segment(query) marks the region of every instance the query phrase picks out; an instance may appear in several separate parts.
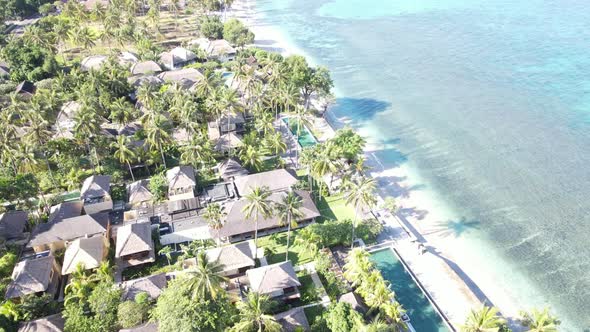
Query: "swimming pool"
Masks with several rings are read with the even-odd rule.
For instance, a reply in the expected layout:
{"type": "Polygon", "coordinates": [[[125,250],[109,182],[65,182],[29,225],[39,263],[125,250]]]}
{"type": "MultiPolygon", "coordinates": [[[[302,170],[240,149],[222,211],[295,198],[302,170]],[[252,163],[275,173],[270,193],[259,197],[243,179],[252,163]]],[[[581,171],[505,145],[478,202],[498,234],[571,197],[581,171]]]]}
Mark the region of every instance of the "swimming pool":
{"type": "Polygon", "coordinates": [[[384,278],[391,283],[391,288],[395,293],[396,298],[403,306],[411,320],[410,322],[416,331],[423,332],[448,332],[450,331],[423,293],[391,249],[386,249],[377,251],[371,253],[371,260],[375,263],[377,268],[382,274],[384,278]]]}
{"type": "MultiPolygon", "coordinates": [[[[315,145],[317,142],[310,130],[305,126],[300,127],[300,135],[298,141],[301,147],[303,148],[315,145]]],[[[282,119],[284,123],[286,123],[290,130],[293,135],[297,136],[297,125],[295,122],[291,124],[289,122],[289,118],[287,117],[282,119]]]]}

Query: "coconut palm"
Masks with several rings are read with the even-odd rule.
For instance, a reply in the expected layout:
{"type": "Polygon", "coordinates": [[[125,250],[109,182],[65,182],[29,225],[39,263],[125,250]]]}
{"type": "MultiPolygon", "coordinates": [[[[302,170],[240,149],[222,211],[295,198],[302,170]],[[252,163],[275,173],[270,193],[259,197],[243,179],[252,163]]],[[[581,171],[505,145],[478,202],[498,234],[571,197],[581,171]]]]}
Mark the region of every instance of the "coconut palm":
{"type": "Polygon", "coordinates": [[[267,112],[261,112],[255,117],[254,122],[254,127],[260,134],[260,132],[266,137],[269,132],[275,131],[273,121],[274,123],[274,119],[271,113],[267,112]]]}
{"type": "Polygon", "coordinates": [[[74,117],[74,136],[85,143],[88,153],[88,158],[92,165],[93,172],[95,172],[95,166],[91,154],[91,147],[90,142],[93,142],[92,138],[98,134],[100,130],[100,125],[102,121],[101,117],[89,107],[83,104],[81,108],[76,113],[74,117]]]}
{"type": "Polygon", "coordinates": [[[158,252],[159,255],[163,255],[166,257],[169,267],[171,264],[172,257],[171,256],[172,252],[172,248],[169,246],[163,246],[158,252]]]}
{"type": "Polygon", "coordinates": [[[196,166],[202,168],[214,161],[213,154],[213,150],[210,141],[199,134],[198,136],[194,136],[189,144],[184,146],[180,147],[181,157],[181,162],[184,164],[188,164],[196,166]]]}
{"type": "Polygon", "coordinates": [[[136,159],[136,155],[134,151],[129,147],[130,141],[129,137],[120,134],[117,138],[116,142],[111,143],[110,147],[115,150],[114,155],[122,164],[127,164],[133,181],[135,180],[132,168],[130,162],[136,159]]]}
{"type": "Polygon", "coordinates": [[[166,124],[166,119],[160,114],[156,114],[152,121],[147,125],[146,130],[146,141],[152,150],[158,149],[160,153],[164,167],[167,168],[166,162],[164,154],[163,145],[169,141],[169,135],[166,124]]]}
{"type": "Polygon", "coordinates": [[[323,187],[325,183],[322,179],[325,175],[329,173],[334,174],[337,170],[336,164],[331,157],[326,149],[322,149],[317,153],[316,152],[315,157],[311,162],[311,173],[316,178],[319,183],[319,195],[321,196],[323,191],[323,187]]]}
{"type": "Polygon", "coordinates": [[[199,97],[206,98],[212,93],[217,90],[218,87],[221,86],[222,82],[221,78],[217,72],[213,71],[206,71],[201,79],[198,80],[194,87],[196,92],[199,97]]]}
{"type": "Polygon", "coordinates": [[[365,279],[373,268],[373,263],[369,260],[370,255],[367,251],[361,248],[353,248],[350,252],[346,259],[346,263],[344,266],[344,271],[343,276],[348,280],[355,286],[361,285],[365,279]]]}
{"type": "Polygon", "coordinates": [[[251,145],[244,145],[239,151],[238,156],[244,167],[248,168],[251,170],[258,171],[263,168],[262,154],[258,148],[251,145]]]}
{"type": "Polygon", "coordinates": [[[384,200],[382,204],[382,208],[389,210],[390,213],[394,214],[397,212],[398,208],[397,203],[394,197],[388,196],[384,199],[384,200]]]}
{"type": "Polygon", "coordinates": [[[545,308],[541,310],[534,309],[529,312],[521,312],[521,325],[526,328],[526,331],[535,332],[558,332],[558,327],[561,323],[557,317],[551,315],[549,308],[545,308]]]}
{"type": "Polygon", "coordinates": [[[110,112],[109,119],[113,122],[118,124],[122,127],[132,122],[135,118],[135,110],[133,106],[126,101],[125,97],[121,97],[112,102],[109,108],[110,112]]]}
{"type": "Polygon", "coordinates": [[[403,316],[405,311],[399,302],[395,301],[382,305],[381,308],[381,312],[385,315],[390,326],[393,330],[393,332],[399,332],[407,330],[407,324],[403,320],[403,316]]]}
{"type": "Polygon", "coordinates": [[[65,299],[65,303],[66,305],[72,301],[83,302],[87,300],[91,293],[96,281],[96,276],[89,274],[82,263],[81,263],[76,266],[74,271],[71,275],[70,283],[66,286],[64,291],[66,296],[65,299]]]}
{"type": "Polygon", "coordinates": [[[93,280],[97,282],[101,282],[112,283],[114,280],[113,272],[114,268],[112,267],[108,261],[102,261],[92,277],[93,280]]]}
{"type": "Polygon", "coordinates": [[[285,153],[287,149],[287,145],[284,141],[280,132],[276,132],[272,134],[270,134],[265,136],[265,141],[264,139],[265,146],[268,150],[276,156],[278,156],[283,153],[285,153]]]}
{"type": "Polygon", "coordinates": [[[362,326],[360,330],[360,332],[392,332],[391,328],[387,322],[381,318],[380,319],[380,315],[377,315],[370,323],[363,326],[360,324],[358,324],[362,326]]]}
{"type": "Polygon", "coordinates": [[[253,220],[255,223],[255,233],[254,242],[256,250],[255,253],[255,260],[257,257],[257,253],[258,223],[260,217],[265,218],[270,218],[273,212],[272,203],[270,199],[271,192],[266,188],[257,187],[251,188],[251,192],[245,196],[246,204],[242,210],[245,215],[246,220],[253,220]]]}
{"type": "Polygon", "coordinates": [[[241,331],[251,331],[255,330],[259,332],[277,332],[281,331],[281,326],[270,313],[274,303],[267,297],[256,292],[250,292],[247,296],[246,300],[237,303],[237,308],[239,312],[238,321],[231,330],[236,332],[241,331]]]}
{"type": "MultiPolygon", "coordinates": [[[[362,278],[356,290],[363,298],[367,298],[378,286],[378,284],[386,284],[380,272],[374,269],[367,271],[359,271],[359,274],[362,278]]],[[[387,288],[381,290],[387,290],[387,288]]]]}
{"type": "Polygon", "coordinates": [[[372,208],[376,203],[375,193],[376,183],[374,178],[363,178],[356,181],[351,181],[346,184],[345,204],[355,208],[355,218],[352,224],[352,239],[351,248],[354,248],[355,229],[358,219],[359,210],[366,208],[372,208]]]}
{"type": "MultiPolygon", "coordinates": [[[[299,140],[301,133],[302,128],[305,126],[309,127],[311,124],[310,118],[311,114],[309,110],[301,106],[296,106],[294,112],[290,113],[289,122],[289,127],[294,123],[296,127],[296,131],[295,132],[297,141],[299,140]]],[[[298,159],[299,149],[296,148],[296,160],[298,159]]]]}
{"type": "Polygon", "coordinates": [[[297,222],[295,221],[304,217],[303,213],[301,209],[303,205],[301,197],[294,192],[290,191],[283,198],[280,202],[275,204],[279,219],[282,224],[286,223],[288,227],[287,240],[285,261],[288,261],[288,257],[290,244],[291,230],[292,227],[297,227],[297,222]]]}
{"type": "Polygon", "coordinates": [[[226,215],[222,207],[219,204],[213,203],[207,205],[205,210],[204,217],[208,224],[210,228],[216,230],[217,234],[217,245],[219,246],[221,241],[220,236],[220,230],[223,226],[223,221],[226,215]]]}
{"type": "MultiPolygon", "coordinates": [[[[365,299],[366,303],[371,307],[370,311],[379,310],[382,306],[395,300],[393,292],[389,288],[385,281],[382,279],[378,282],[374,283],[374,287],[372,291],[366,294],[365,299]]],[[[373,270],[379,274],[381,273],[377,270],[373,270]]]]}
{"type": "Polygon", "coordinates": [[[504,319],[498,315],[498,309],[494,307],[483,306],[480,310],[471,310],[466,320],[465,325],[460,327],[460,331],[465,332],[498,332],[500,327],[504,322],[504,319]]]}
{"type": "Polygon", "coordinates": [[[282,105],[285,111],[289,114],[290,106],[295,107],[299,104],[299,100],[301,96],[299,90],[292,84],[284,84],[279,86],[278,92],[280,97],[282,101],[282,105]]]}
{"type": "Polygon", "coordinates": [[[193,299],[215,299],[219,293],[223,291],[222,284],[228,280],[220,274],[223,268],[223,267],[215,262],[211,262],[204,251],[198,251],[196,259],[196,266],[185,271],[186,281],[189,289],[191,290],[193,299]]]}
{"type": "Polygon", "coordinates": [[[13,302],[9,300],[5,300],[0,307],[0,315],[4,316],[8,319],[14,321],[18,321],[20,317],[20,313],[19,306],[13,302]]]}
{"type": "Polygon", "coordinates": [[[85,26],[78,25],[69,31],[69,36],[70,40],[74,45],[82,48],[87,51],[95,45],[96,36],[91,29],[85,26]]]}

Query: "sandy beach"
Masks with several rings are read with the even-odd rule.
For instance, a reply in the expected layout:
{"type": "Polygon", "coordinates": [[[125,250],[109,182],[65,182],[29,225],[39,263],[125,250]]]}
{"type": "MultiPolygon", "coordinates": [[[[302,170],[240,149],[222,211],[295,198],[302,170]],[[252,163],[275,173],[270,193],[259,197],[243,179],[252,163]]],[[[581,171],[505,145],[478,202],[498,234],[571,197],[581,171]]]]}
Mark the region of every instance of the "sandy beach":
{"type": "MultiPolygon", "coordinates": [[[[410,189],[418,183],[423,183],[414,172],[403,165],[395,168],[385,169],[372,152],[382,147],[369,145],[366,149],[367,163],[371,168],[370,175],[378,180],[380,196],[396,196],[400,209],[396,217],[386,216],[382,220],[387,224],[381,242],[394,243],[399,252],[455,327],[462,324],[471,308],[478,308],[484,303],[491,304],[499,308],[516,332],[519,328],[515,321],[521,308],[518,303],[507,291],[499,287],[483,266],[471,254],[467,247],[453,236],[453,232],[460,231],[445,224],[448,217],[443,208],[437,204],[438,198],[425,191],[410,189]],[[418,251],[416,240],[423,244],[429,251],[422,255],[418,251]]],[[[279,52],[284,55],[297,54],[306,55],[302,50],[289,42],[289,37],[275,27],[265,24],[256,11],[254,1],[239,0],[234,3],[228,15],[242,20],[256,34],[255,46],[265,50],[279,52]]],[[[329,124],[336,128],[345,125],[348,119],[338,119],[328,116],[329,124]]]]}

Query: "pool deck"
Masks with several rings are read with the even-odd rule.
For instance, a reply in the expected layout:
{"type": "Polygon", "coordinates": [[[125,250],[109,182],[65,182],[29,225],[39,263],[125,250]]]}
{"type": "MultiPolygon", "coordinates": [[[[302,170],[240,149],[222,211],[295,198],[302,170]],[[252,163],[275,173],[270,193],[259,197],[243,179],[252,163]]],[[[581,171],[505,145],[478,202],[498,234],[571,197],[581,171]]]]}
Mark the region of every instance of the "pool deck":
{"type": "Polygon", "coordinates": [[[426,252],[422,253],[418,247],[419,243],[400,218],[380,210],[378,218],[384,225],[384,230],[379,237],[379,243],[368,249],[394,247],[407,265],[437,305],[448,319],[453,328],[457,329],[464,322],[471,309],[480,307],[482,303],[465,282],[449,265],[448,260],[425,242],[426,252]]]}

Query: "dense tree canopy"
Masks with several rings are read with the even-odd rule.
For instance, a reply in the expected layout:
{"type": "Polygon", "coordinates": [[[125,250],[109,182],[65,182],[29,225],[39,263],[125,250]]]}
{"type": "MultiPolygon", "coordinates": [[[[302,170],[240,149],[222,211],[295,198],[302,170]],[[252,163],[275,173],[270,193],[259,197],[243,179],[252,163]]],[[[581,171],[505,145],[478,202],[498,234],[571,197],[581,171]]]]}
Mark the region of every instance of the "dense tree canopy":
{"type": "Polygon", "coordinates": [[[200,30],[201,34],[207,38],[214,39],[219,39],[223,38],[224,28],[223,24],[218,16],[204,16],[200,22],[200,30]]]}
{"type": "Polygon", "coordinates": [[[253,42],[255,37],[254,33],[253,33],[240,21],[236,19],[231,19],[224,23],[223,32],[223,36],[225,40],[232,44],[242,47],[253,42]]]}

